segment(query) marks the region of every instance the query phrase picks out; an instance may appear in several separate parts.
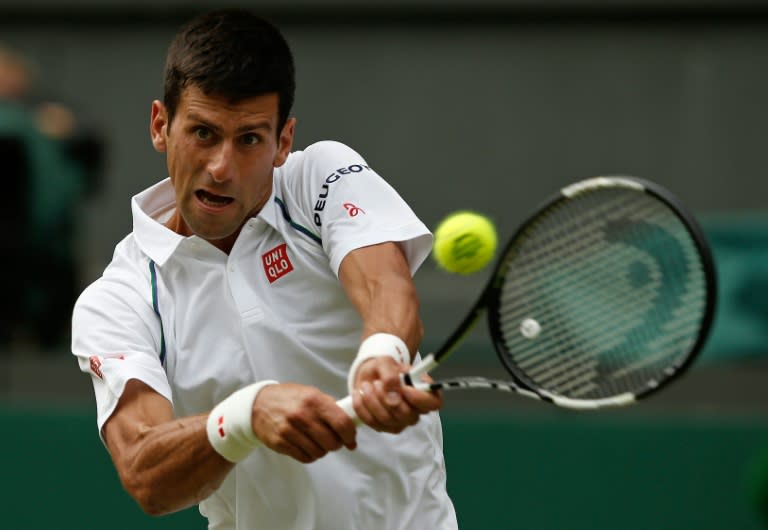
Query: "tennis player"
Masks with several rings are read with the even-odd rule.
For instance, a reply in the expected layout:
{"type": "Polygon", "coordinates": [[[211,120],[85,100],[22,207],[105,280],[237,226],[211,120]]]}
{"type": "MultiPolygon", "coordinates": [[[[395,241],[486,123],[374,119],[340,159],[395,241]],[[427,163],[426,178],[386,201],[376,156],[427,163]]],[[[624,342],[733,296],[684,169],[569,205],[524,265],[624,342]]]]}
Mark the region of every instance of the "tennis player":
{"type": "Polygon", "coordinates": [[[411,365],[423,334],[412,276],[430,250],[431,234],[394,190],[352,148],[327,140],[291,153],[296,121],[289,117],[294,95],[294,67],[290,49],[278,29],[248,12],[223,10],[196,17],[179,32],[168,50],[163,101],[152,102],[150,129],[154,149],[165,154],[169,177],[132,198],[133,232],[119,243],[104,274],[82,293],[73,312],[73,350],[83,371],[91,375],[96,395],[98,428],[125,488],[148,514],[166,514],[198,503],[210,529],[328,530],[456,529],[456,515],[447,493],[439,416],[440,396],[400,386],[399,377],[411,365]],[[356,413],[366,425],[359,428],[335,402],[352,391],[356,413]]]}

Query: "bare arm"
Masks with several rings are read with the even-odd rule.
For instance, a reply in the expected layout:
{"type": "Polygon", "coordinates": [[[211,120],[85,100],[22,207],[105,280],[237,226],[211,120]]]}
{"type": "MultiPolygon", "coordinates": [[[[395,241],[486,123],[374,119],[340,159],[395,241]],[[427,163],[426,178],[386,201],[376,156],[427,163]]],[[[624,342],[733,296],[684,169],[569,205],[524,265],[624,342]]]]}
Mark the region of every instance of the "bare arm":
{"type": "Polygon", "coordinates": [[[358,249],[349,253],[342,262],[339,272],[339,276],[347,294],[362,317],[364,325],[363,338],[377,332],[385,332],[397,335],[407,344],[412,356],[417,349],[423,337],[423,328],[419,313],[419,302],[406,259],[398,244],[390,242],[358,249]]]}
{"type": "MultiPolygon", "coordinates": [[[[339,272],[339,277],[347,294],[362,317],[364,326],[362,339],[374,333],[381,332],[390,333],[399,337],[407,344],[412,359],[423,337],[423,325],[420,318],[418,297],[404,253],[397,243],[389,242],[358,249],[350,253],[342,262],[339,272]]],[[[409,366],[399,364],[388,356],[367,360],[359,369],[353,395],[353,404],[358,415],[365,423],[378,430],[396,433],[417,422],[420,415],[438,408],[443,404],[440,396],[400,385],[400,374],[408,370],[409,366]]]]}
{"type": "MultiPolygon", "coordinates": [[[[104,427],[104,437],[123,486],[147,514],[158,515],[174,512],[198,503],[214,493],[234,466],[215,451],[208,440],[206,429],[207,414],[174,419],[171,403],[139,380],[131,380],[127,384],[116,409],[104,427]]],[[[256,435],[268,449],[290,456],[303,463],[309,463],[340,447],[355,448],[355,425],[336,405],[335,399],[311,387],[293,384],[279,384],[266,387],[259,394],[253,405],[251,425],[256,435]]]]}
{"type": "Polygon", "coordinates": [[[162,396],[138,380],[129,380],[115,411],[103,428],[104,438],[124,487],[147,513],[157,515],[177,511],[200,502],[216,490],[234,465],[215,452],[208,441],[206,430],[206,415],[175,419],[171,404],[162,396]]]}

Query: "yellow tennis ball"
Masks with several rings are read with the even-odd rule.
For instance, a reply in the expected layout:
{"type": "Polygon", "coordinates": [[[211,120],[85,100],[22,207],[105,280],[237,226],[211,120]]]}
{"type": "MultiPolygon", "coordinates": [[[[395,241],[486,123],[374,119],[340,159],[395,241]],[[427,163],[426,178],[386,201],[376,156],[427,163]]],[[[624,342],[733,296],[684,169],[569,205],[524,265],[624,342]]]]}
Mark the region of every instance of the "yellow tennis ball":
{"type": "Polygon", "coordinates": [[[494,255],[497,244],[497,234],[493,223],[486,216],[470,211],[459,211],[448,216],[440,222],[434,233],[433,256],[436,261],[441,267],[450,272],[462,274],[470,274],[478,271],[487,265],[494,255]]]}

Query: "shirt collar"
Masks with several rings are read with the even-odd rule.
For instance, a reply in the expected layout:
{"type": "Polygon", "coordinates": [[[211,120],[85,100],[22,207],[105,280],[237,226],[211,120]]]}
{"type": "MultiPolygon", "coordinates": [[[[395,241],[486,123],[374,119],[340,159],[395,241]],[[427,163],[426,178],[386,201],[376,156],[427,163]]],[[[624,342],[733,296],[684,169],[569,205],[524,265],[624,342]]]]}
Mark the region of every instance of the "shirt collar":
{"type": "MultiPolygon", "coordinates": [[[[159,266],[163,265],[185,239],[197,238],[197,236],[186,237],[176,233],[168,228],[164,224],[176,210],[174,189],[168,177],[133,197],[131,202],[133,221],[133,232],[140,249],[159,266]]],[[[257,216],[272,226],[276,226],[278,204],[275,200],[275,185],[274,181],[270,197],[257,216]]]]}
{"type": "Polygon", "coordinates": [[[133,232],[140,249],[152,259],[157,265],[162,266],[185,238],[169,229],[164,224],[175,211],[175,195],[169,177],[134,196],[131,201],[133,220],[133,232]]]}
{"type": "Polygon", "coordinates": [[[262,208],[258,215],[255,217],[262,219],[274,228],[277,228],[276,220],[277,218],[277,210],[279,207],[275,199],[276,197],[276,191],[277,179],[273,178],[271,194],[269,198],[262,208]]]}

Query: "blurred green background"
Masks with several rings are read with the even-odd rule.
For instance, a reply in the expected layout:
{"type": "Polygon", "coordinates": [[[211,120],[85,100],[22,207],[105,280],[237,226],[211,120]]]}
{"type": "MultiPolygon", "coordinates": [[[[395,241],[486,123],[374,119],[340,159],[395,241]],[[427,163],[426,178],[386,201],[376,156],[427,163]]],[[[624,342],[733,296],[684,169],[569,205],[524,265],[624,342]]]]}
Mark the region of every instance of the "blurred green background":
{"type": "MultiPolygon", "coordinates": [[[[768,6],[759,1],[543,0],[398,0],[269,0],[256,5],[244,1],[228,3],[259,9],[282,27],[293,46],[297,64],[297,149],[324,138],[344,141],[364,154],[369,164],[397,188],[430,227],[455,209],[474,209],[490,215],[506,235],[546,197],[574,180],[601,174],[633,174],[665,185],[696,213],[712,243],[718,267],[720,303],[713,333],[703,354],[683,380],[645,402],[621,412],[582,414],[482,391],[448,394],[443,415],[449,486],[463,529],[583,530],[764,529],[756,497],[768,478],[768,354],[768,180],[765,175],[768,74],[768,6]]],[[[165,50],[178,25],[192,15],[220,3],[176,0],[1,0],[0,42],[27,57],[34,69],[33,100],[59,100],[73,111],[79,130],[90,138],[88,190],[70,205],[75,292],[99,276],[115,245],[131,228],[129,197],[165,176],[162,157],[152,150],[148,134],[149,105],[160,93],[165,50]]],[[[97,436],[91,386],[67,350],[67,311],[59,310],[42,323],[63,327],[62,335],[43,341],[33,325],[11,334],[0,350],[0,447],[5,470],[3,527],[12,530],[62,529],[205,528],[195,509],[156,519],[144,515],[124,493],[97,436]]],[[[470,277],[449,277],[428,261],[416,275],[427,333],[424,350],[437,345],[462,317],[486,279],[484,272],[470,277]]],[[[480,328],[439,374],[499,375],[491,348],[480,328]]],[[[7,294],[18,276],[9,268],[3,274],[7,294]]],[[[4,247],[6,267],[17,261],[12,247],[4,247]]]]}

